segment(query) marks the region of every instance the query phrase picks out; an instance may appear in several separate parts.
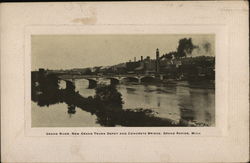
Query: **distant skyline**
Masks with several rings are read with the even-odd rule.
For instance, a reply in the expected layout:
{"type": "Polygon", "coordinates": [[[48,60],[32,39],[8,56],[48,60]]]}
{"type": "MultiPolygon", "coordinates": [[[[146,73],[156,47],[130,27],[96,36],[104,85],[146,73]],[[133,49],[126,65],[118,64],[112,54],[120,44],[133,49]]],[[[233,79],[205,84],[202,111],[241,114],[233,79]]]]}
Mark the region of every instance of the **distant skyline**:
{"type": "Polygon", "coordinates": [[[52,69],[65,69],[82,68],[98,66],[107,66],[127,62],[130,60],[133,61],[135,56],[138,61],[142,55],[144,57],[149,56],[153,59],[155,58],[155,52],[158,47],[160,55],[177,50],[179,40],[183,38],[192,38],[193,44],[198,46],[201,48],[193,50],[192,56],[197,56],[201,55],[214,56],[215,37],[213,34],[207,35],[209,34],[176,35],[172,34],[152,35],[139,35],[133,35],[32,35],[31,46],[32,70],[38,70],[39,68],[52,69]]]}

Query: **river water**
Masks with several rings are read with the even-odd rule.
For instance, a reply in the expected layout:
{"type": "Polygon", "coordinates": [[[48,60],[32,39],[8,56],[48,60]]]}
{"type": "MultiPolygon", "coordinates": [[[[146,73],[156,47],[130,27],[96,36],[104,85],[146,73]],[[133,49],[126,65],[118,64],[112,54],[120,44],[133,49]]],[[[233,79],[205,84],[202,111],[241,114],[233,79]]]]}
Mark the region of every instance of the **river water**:
{"type": "MultiPolygon", "coordinates": [[[[121,93],[124,102],[123,109],[132,109],[136,108],[151,109],[157,112],[156,116],[171,119],[177,122],[181,119],[185,119],[185,120],[208,124],[210,126],[215,126],[215,90],[206,88],[195,88],[186,81],[181,81],[173,84],[150,84],[152,85],[121,84],[117,85],[117,90],[121,93]]],[[[32,102],[32,127],[84,127],[101,126],[96,123],[96,116],[82,110],[76,107],[76,113],[71,115],[67,113],[68,108],[67,104],[63,103],[56,104],[43,107],[38,106],[36,103],[32,102]]],[[[88,81],[83,79],[75,80],[76,90],[84,97],[92,96],[96,93],[94,89],[88,89],[88,81]]],[[[61,83],[60,86],[65,88],[65,83],[61,83]]],[[[109,81],[102,81],[103,83],[107,83],[109,81]]]]}

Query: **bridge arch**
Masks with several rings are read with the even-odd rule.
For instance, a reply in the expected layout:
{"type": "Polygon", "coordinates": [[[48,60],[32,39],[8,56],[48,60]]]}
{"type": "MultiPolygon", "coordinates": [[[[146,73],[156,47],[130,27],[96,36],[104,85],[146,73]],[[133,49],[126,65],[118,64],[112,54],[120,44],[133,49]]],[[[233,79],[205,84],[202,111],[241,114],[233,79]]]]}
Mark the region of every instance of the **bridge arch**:
{"type": "Polygon", "coordinates": [[[110,85],[116,85],[120,83],[120,80],[114,77],[111,77],[107,79],[110,79],[110,85]]]}
{"type": "Polygon", "coordinates": [[[149,83],[154,81],[155,79],[155,77],[151,76],[145,76],[141,78],[141,82],[144,83],[149,83]]]}
{"type": "Polygon", "coordinates": [[[75,80],[67,80],[69,79],[65,80],[66,84],[66,90],[74,91],[75,89],[75,80]]]}
{"type": "Polygon", "coordinates": [[[59,88],[64,89],[71,89],[75,90],[79,85],[78,84],[84,81],[78,81],[80,80],[84,80],[88,81],[88,87],[86,88],[92,89],[96,87],[97,85],[97,83],[98,81],[94,79],[90,78],[82,78],[78,79],[59,79],[59,88]]]}
{"type": "Polygon", "coordinates": [[[125,82],[123,81],[128,82],[134,82],[139,83],[140,82],[140,78],[136,77],[125,77],[121,78],[121,82],[122,81],[125,82]]]}
{"type": "Polygon", "coordinates": [[[89,81],[89,85],[88,88],[91,89],[95,88],[97,85],[97,80],[92,79],[88,78],[85,79],[89,81]]]}

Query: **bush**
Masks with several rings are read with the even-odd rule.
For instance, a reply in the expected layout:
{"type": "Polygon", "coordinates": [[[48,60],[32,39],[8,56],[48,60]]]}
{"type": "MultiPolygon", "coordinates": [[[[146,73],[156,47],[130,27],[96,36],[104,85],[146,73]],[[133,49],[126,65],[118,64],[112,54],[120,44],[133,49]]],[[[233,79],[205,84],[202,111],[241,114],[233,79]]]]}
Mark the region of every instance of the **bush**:
{"type": "Polygon", "coordinates": [[[105,106],[105,108],[109,108],[113,109],[114,108],[118,109],[122,109],[122,103],[123,105],[122,97],[121,93],[117,91],[116,87],[112,85],[100,85],[96,88],[95,93],[96,93],[94,97],[95,99],[105,106]]]}

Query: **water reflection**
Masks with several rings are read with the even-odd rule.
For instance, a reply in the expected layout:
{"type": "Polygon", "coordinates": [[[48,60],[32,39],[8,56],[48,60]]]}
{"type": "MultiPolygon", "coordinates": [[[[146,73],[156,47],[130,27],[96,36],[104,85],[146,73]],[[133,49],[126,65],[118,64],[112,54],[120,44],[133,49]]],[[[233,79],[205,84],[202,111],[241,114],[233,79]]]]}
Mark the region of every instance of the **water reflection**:
{"type": "Polygon", "coordinates": [[[215,93],[213,89],[207,89],[193,88],[189,86],[189,83],[181,82],[176,84],[170,85],[120,85],[116,88],[120,91],[125,102],[124,104],[124,108],[145,108],[152,109],[158,112],[157,116],[165,118],[169,118],[178,121],[181,119],[189,121],[193,121],[198,122],[205,123],[211,126],[215,125],[215,93]],[[134,91],[127,91],[132,90],[134,91]]]}
{"type": "Polygon", "coordinates": [[[75,107],[76,114],[68,114],[68,105],[65,103],[60,103],[52,105],[49,105],[49,107],[45,106],[39,106],[34,102],[32,102],[32,127],[87,127],[91,126],[94,127],[98,127],[101,125],[95,122],[97,118],[96,115],[91,115],[93,114],[84,111],[80,108],[79,107],[75,107]]]}
{"type": "MultiPolygon", "coordinates": [[[[72,128],[74,125],[79,126],[97,126],[100,124],[106,126],[113,126],[117,125],[130,126],[150,126],[151,123],[146,121],[150,121],[158,125],[164,124],[161,119],[144,116],[150,113],[149,109],[154,111],[154,116],[156,117],[170,119],[176,122],[184,121],[184,125],[190,125],[187,123],[191,122],[202,125],[215,126],[215,93],[214,89],[197,88],[187,82],[178,82],[170,84],[160,84],[156,85],[151,84],[145,85],[138,85],[126,83],[117,85],[116,88],[121,94],[124,102],[122,109],[128,111],[121,114],[121,111],[114,112],[114,110],[102,110],[103,104],[99,106],[95,102],[95,107],[100,107],[100,109],[91,109],[91,103],[88,105],[84,104],[84,101],[94,101],[91,99],[83,99],[90,96],[95,97],[95,89],[88,89],[88,80],[80,79],[82,80],[75,80],[75,85],[74,89],[79,93],[79,96],[72,92],[72,96],[67,92],[68,97],[63,99],[67,101],[60,100],[64,98],[53,98],[51,97],[57,95],[57,91],[52,94],[48,93],[44,94],[38,94],[34,96],[33,101],[37,102],[37,106],[32,105],[32,110],[36,110],[45,106],[49,108],[55,108],[58,110],[63,107],[69,115],[68,119],[76,116],[77,115],[81,115],[83,119],[78,119],[78,124],[72,124],[72,128]],[[143,119],[139,123],[138,119],[143,119]],[[80,107],[81,111],[77,112],[80,107]],[[61,103],[67,104],[63,106],[61,103]],[[74,105],[78,102],[78,106],[74,105]],[[90,122],[90,116],[92,120],[90,122]],[[93,121],[93,116],[95,117],[93,121]],[[91,113],[86,114],[87,112],[91,113]]],[[[42,115],[47,115],[46,119],[48,120],[48,123],[41,123],[48,127],[56,124],[49,122],[56,121],[58,126],[63,126],[66,122],[61,121],[59,116],[57,115],[51,120],[51,111],[47,109],[39,109],[40,115],[36,114],[32,115],[34,119],[38,119],[42,115]]],[[[64,88],[68,84],[59,84],[59,88],[64,88]]],[[[108,82],[104,80],[103,83],[108,82]]],[[[62,96],[58,94],[59,97],[62,96]]],[[[39,125],[37,124],[33,126],[39,125]]]]}

